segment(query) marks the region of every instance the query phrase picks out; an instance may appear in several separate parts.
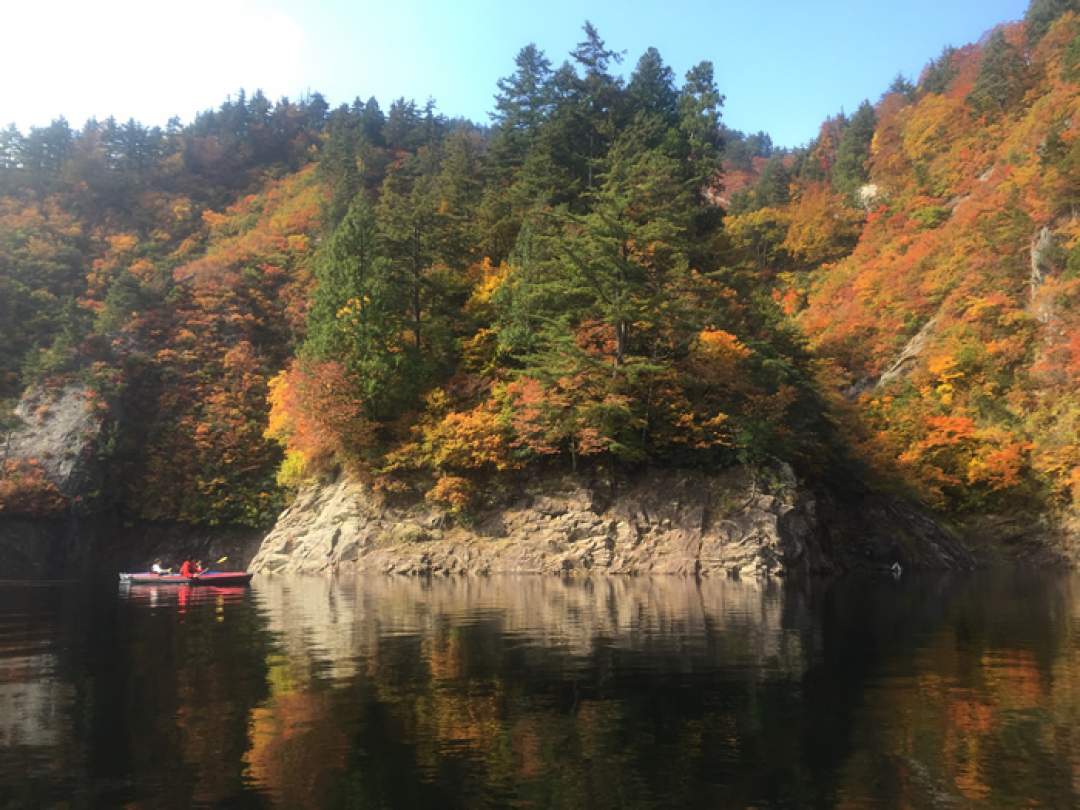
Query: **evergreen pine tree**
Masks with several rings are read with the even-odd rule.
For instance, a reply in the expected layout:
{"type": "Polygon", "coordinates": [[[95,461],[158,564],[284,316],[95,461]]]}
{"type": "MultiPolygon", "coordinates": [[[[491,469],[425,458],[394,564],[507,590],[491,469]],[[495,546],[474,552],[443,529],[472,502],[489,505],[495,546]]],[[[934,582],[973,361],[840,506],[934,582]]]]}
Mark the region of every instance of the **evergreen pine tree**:
{"type": "Polygon", "coordinates": [[[476,228],[476,218],[481,196],[480,147],[478,133],[464,127],[458,127],[448,135],[442,149],[442,158],[435,184],[437,197],[438,231],[438,253],[443,262],[453,270],[462,270],[471,263],[479,260],[478,249],[480,238],[476,228]]]}
{"type": "Polygon", "coordinates": [[[790,192],[791,176],[782,157],[774,157],[767,162],[755,187],[756,202],[759,207],[780,206],[790,201],[790,192]]]}
{"type": "Polygon", "coordinates": [[[609,72],[609,64],[622,62],[622,53],[608,49],[591,22],[586,21],[584,28],[586,38],[576,46],[571,55],[583,73],[575,85],[574,99],[580,132],[572,133],[571,138],[580,138],[575,147],[581,154],[585,172],[583,179],[585,189],[590,190],[595,186],[599,162],[619,128],[621,111],[622,80],[609,72]]]}
{"type": "Polygon", "coordinates": [[[999,115],[1021,98],[1025,90],[1027,67],[1022,54],[1006,39],[1002,30],[997,29],[986,44],[980,68],[973,88],[967,98],[968,103],[980,114],[991,116],[999,115]]]}
{"type": "Polygon", "coordinates": [[[392,288],[401,333],[410,369],[410,382],[422,389],[452,363],[453,352],[452,332],[444,314],[449,304],[447,269],[441,260],[440,250],[445,244],[444,221],[439,209],[438,163],[434,149],[425,147],[412,159],[389,174],[383,184],[377,210],[382,250],[388,261],[388,282],[392,288]]]}
{"type": "Polygon", "coordinates": [[[669,126],[673,125],[677,118],[678,95],[674,85],[674,74],[670,67],[665,65],[658,51],[654,48],[649,48],[640,58],[627,87],[628,101],[632,112],[636,114],[644,113],[657,116],[669,126]]]}
{"type": "Polygon", "coordinates": [[[392,150],[413,151],[421,145],[421,132],[422,122],[414,101],[399,98],[392,102],[383,129],[386,146],[392,150]]]}
{"type": "Polygon", "coordinates": [[[924,92],[940,94],[944,93],[957,73],[957,69],[954,63],[956,49],[951,46],[946,46],[938,57],[930,61],[924,70],[919,83],[919,89],[924,92]]]}
{"type": "Polygon", "coordinates": [[[111,283],[105,298],[104,304],[95,321],[94,332],[107,334],[116,332],[131,320],[143,307],[143,295],[138,280],[129,272],[125,270],[118,274],[111,283]]]}
{"type": "Polygon", "coordinates": [[[914,84],[905,77],[902,73],[898,73],[891,82],[886,94],[895,94],[899,95],[908,101],[914,100],[916,89],[914,84]]]}
{"type": "Polygon", "coordinates": [[[678,107],[679,113],[679,126],[686,149],[686,157],[701,185],[699,189],[699,200],[704,200],[706,187],[719,182],[722,140],[721,142],[720,112],[724,99],[716,87],[712,62],[704,61],[687,71],[684,84],[679,93],[678,107]]]}
{"type": "Polygon", "coordinates": [[[327,125],[325,139],[319,160],[319,171],[330,190],[330,197],[326,204],[325,218],[329,227],[334,228],[344,217],[353,199],[360,190],[362,181],[358,164],[358,137],[348,109],[335,111],[330,117],[327,125]]]}
{"type": "Polygon", "coordinates": [[[386,120],[375,97],[371,97],[365,102],[360,118],[360,127],[366,141],[373,146],[380,147],[385,145],[384,128],[386,120]]]}
{"type": "Polygon", "coordinates": [[[519,51],[515,58],[516,71],[512,75],[498,80],[499,93],[495,97],[495,111],[492,116],[497,128],[496,144],[505,152],[503,158],[515,165],[519,165],[524,156],[525,150],[550,112],[551,96],[548,83],[551,75],[551,64],[542,51],[531,43],[519,51]]]}
{"type": "Polygon", "coordinates": [[[876,113],[868,101],[864,101],[849,121],[840,138],[832,171],[832,184],[837,191],[850,196],[868,180],[870,147],[876,124],[876,113]]]}
{"type": "Polygon", "coordinates": [[[1069,11],[1080,13],[1080,0],[1031,0],[1024,19],[1028,43],[1032,45],[1038,42],[1057,19],[1065,13],[1069,11]]]}
{"type": "Polygon", "coordinates": [[[401,360],[399,313],[402,308],[398,289],[391,283],[389,261],[380,253],[380,242],[374,211],[361,193],[353,199],[344,217],[320,252],[316,266],[316,285],[308,315],[307,335],[301,354],[323,361],[330,360],[341,362],[355,381],[369,417],[376,419],[392,419],[397,408],[409,403],[411,391],[401,360]]]}

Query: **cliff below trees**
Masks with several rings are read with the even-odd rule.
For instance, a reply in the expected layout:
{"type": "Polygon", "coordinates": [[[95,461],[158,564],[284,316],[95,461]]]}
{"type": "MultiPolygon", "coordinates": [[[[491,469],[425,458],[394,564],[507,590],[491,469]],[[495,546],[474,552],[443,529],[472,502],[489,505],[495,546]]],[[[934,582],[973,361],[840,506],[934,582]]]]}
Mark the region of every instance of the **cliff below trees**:
{"type": "Polygon", "coordinates": [[[800,484],[786,464],[760,470],[738,467],[719,473],[661,470],[617,474],[603,469],[587,474],[535,473],[490,498],[490,505],[463,521],[428,501],[388,499],[351,477],[307,487],[282,515],[250,565],[254,572],[272,573],[356,571],[420,575],[520,573],[545,574],[665,574],[760,577],[887,568],[897,561],[906,568],[971,568],[975,560],[962,543],[926,515],[899,502],[868,494],[846,502],[800,484]]]}
{"type": "Polygon", "coordinates": [[[0,432],[0,578],[61,576],[79,570],[88,558],[88,548],[93,545],[93,532],[80,525],[79,516],[92,511],[102,476],[98,456],[107,407],[84,385],[73,383],[57,388],[31,387],[20,400],[0,432]]]}

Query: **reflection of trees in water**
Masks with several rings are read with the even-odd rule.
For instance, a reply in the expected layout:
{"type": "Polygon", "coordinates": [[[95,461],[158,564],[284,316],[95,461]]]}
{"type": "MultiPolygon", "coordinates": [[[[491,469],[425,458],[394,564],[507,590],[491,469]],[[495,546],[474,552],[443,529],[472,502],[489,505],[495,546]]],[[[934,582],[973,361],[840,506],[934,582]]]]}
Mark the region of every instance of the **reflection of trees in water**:
{"type": "Polygon", "coordinates": [[[69,707],[73,697],[71,687],[61,679],[47,674],[56,670],[58,658],[52,653],[32,653],[25,649],[15,649],[0,641],[0,750],[44,748],[58,745],[62,741],[63,714],[69,707]]]}
{"type": "Polygon", "coordinates": [[[535,577],[436,581],[377,577],[358,580],[272,579],[233,599],[204,594],[188,601],[181,613],[175,593],[121,600],[53,590],[11,605],[10,592],[0,591],[0,772],[0,806],[47,806],[72,797],[74,805],[422,806],[918,806],[983,804],[1011,808],[1032,797],[1049,806],[1076,805],[1080,764],[1080,608],[1074,582],[1052,579],[854,580],[809,587],[670,578],[568,581],[535,577]]]}
{"type": "Polygon", "coordinates": [[[851,733],[854,753],[839,776],[841,796],[855,797],[874,784],[898,806],[968,805],[974,802],[996,807],[1045,806],[1077,806],[1080,801],[1080,738],[1075,731],[1080,715],[1080,597],[1076,590],[1077,580],[1020,574],[985,576],[956,582],[948,600],[933,602],[940,614],[911,629],[912,642],[902,654],[891,654],[863,690],[863,700],[851,733]]]}
{"type": "Polygon", "coordinates": [[[1075,619],[1063,612],[1074,596],[1034,585],[953,579],[851,581],[808,589],[709,580],[601,579],[588,582],[536,578],[435,581],[375,578],[334,584],[325,580],[275,580],[259,583],[259,598],[285,652],[264,719],[272,724],[289,715],[290,733],[258,735],[248,759],[270,793],[293,801],[354,801],[364,806],[495,806],[517,801],[529,806],[856,806],[879,800],[899,807],[980,801],[1005,806],[1024,797],[1073,797],[1079,745],[1071,735],[1078,708],[1075,619]],[[297,755],[333,766],[293,769],[282,767],[297,755]]]}
{"type": "Polygon", "coordinates": [[[62,618],[73,613],[70,595],[55,588],[0,585],[0,806],[28,807],[49,805],[81,775],[85,748],[67,732],[78,697],[77,683],[65,672],[69,646],[74,640],[70,634],[56,632],[62,618]]]}
{"type": "MultiPolygon", "coordinates": [[[[251,709],[266,696],[266,660],[269,654],[269,640],[253,601],[194,591],[184,600],[178,589],[163,590],[156,610],[123,603],[112,631],[121,637],[116,650],[127,658],[102,666],[113,671],[98,678],[99,689],[116,692],[101,702],[105,705],[123,708],[122,733],[113,737],[101,726],[95,736],[109,749],[122,752],[102,770],[139,775],[138,792],[182,805],[186,802],[215,802],[243,792],[242,757],[248,746],[248,720],[251,709]]],[[[114,724],[116,719],[103,715],[94,718],[103,726],[114,724]]]]}
{"type": "Polygon", "coordinates": [[[258,583],[258,596],[284,655],[271,670],[272,698],[256,715],[249,770],[286,804],[313,801],[319,794],[309,770],[282,767],[296,756],[333,764],[340,777],[336,792],[394,806],[504,803],[512,797],[545,805],[646,806],[736,790],[750,797],[768,777],[744,766],[769,755],[756,740],[779,694],[794,704],[805,661],[801,632],[783,627],[783,616],[798,613],[778,588],[749,583],[678,579],[600,579],[582,582],[532,577],[424,581],[382,577],[333,584],[323,579],[273,579],[258,583]],[[311,709],[306,721],[295,717],[298,706],[311,709]],[[343,724],[354,730],[343,739],[343,724]]]}
{"type": "Polygon", "coordinates": [[[267,578],[259,582],[257,592],[272,631],[280,633],[280,642],[294,664],[317,667],[331,678],[347,676],[389,636],[434,638],[449,628],[489,626],[527,647],[559,652],[570,658],[593,655],[599,641],[622,650],[662,650],[691,659],[723,656],[728,666],[733,659],[801,671],[801,651],[799,634],[781,632],[783,601],[779,586],[714,579],[700,582],[683,578],[606,578],[575,580],[530,576],[423,580],[403,577],[376,577],[337,581],[320,578],[267,578]],[[706,638],[711,631],[720,631],[719,638],[706,638]],[[722,649],[712,646],[718,640],[729,646],[722,649]]]}
{"type": "MultiPolygon", "coordinates": [[[[153,607],[149,601],[118,599],[114,588],[102,594],[71,588],[35,589],[28,599],[39,609],[40,626],[23,625],[22,631],[50,649],[50,661],[35,663],[30,674],[36,683],[60,682],[59,699],[50,699],[48,711],[33,715],[42,746],[28,755],[18,781],[20,795],[10,806],[49,806],[72,801],[74,806],[120,806],[129,801],[156,807],[186,807],[199,802],[214,803],[243,793],[242,757],[248,746],[248,712],[266,696],[267,637],[261,629],[261,620],[251,599],[227,603],[214,599],[195,599],[179,617],[176,589],[153,607]]],[[[6,686],[12,679],[5,665],[13,660],[12,651],[0,644],[0,679],[6,686]]],[[[10,749],[0,750],[0,779],[11,779],[10,749]]],[[[8,604],[0,604],[0,615],[16,619],[21,615],[8,604]]],[[[0,689],[0,714],[7,716],[7,707],[0,689]]]]}

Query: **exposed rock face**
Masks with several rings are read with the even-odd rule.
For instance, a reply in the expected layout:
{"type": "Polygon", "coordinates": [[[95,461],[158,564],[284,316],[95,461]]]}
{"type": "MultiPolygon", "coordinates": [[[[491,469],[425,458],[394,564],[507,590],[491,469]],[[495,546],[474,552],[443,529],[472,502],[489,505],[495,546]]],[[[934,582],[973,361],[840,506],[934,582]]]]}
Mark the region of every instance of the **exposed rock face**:
{"type": "MultiPolygon", "coordinates": [[[[1054,236],[1049,226],[1042,226],[1035,234],[1032,239],[1030,251],[1030,282],[1032,303],[1034,303],[1038,292],[1046,278],[1053,270],[1048,258],[1054,243],[1054,236]]],[[[1049,313],[1040,312],[1036,313],[1044,322],[1049,318],[1049,313]]]]}
{"type": "Polygon", "coordinates": [[[67,577],[84,573],[97,537],[98,521],[90,515],[101,506],[95,495],[101,484],[101,466],[96,455],[105,419],[102,410],[94,406],[97,399],[88,387],[78,382],[60,387],[33,386],[25,392],[14,412],[19,424],[8,433],[0,436],[0,462],[32,463],[61,497],[44,504],[30,497],[28,502],[0,508],[0,578],[67,577]]]}
{"type": "Polygon", "coordinates": [[[876,505],[876,516],[891,523],[875,534],[860,515],[847,515],[831,529],[822,524],[819,506],[836,513],[839,508],[800,487],[786,464],[762,473],[739,468],[720,473],[662,470],[621,477],[538,476],[523,483],[503,504],[480,513],[470,525],[458,525],[440,509],[422,501],[404,505],[390,505],[361,484],[347,478],[306,489],[281,516],[250,565],[255,572],[322,572],[358,570],[405,574],[570,573],[733,575],[755,577],[799,572],[831,572],[861,564],[885,568],[894,561],[931,567],[969,566],[972,558],[952,536],[923,516],[876,505]],[[855,534],[865,546],[850,541],[855,534]]]}
{"type": "Polygon", "coordinates": [[[886,387],[895,381],[907,377],[914,369],[932,337],[939,318],[935,315],[923,325],[918,332],[909,339],[895,360],[877,379],[872,376],[859,378],[843,392],[847,398],[853,400],[868,392],[886,387]]]}
{"type": "Polygon", "coordinates": [[[912,337],[904,347],[896,361],[881,375],[876,384],[877,389],[884,388],[892,382],[909,374],[922,354],[937,324],[936,316],[925,323],[921,329],[912,337]]]}
{"type": "Polygon", "coordinates": [[[65,495],[69,497],[87,491],[94,477],[93,452],[102,428],[103,420],[93,407],[89,389],[82,385],[73,383],[59,389],[31,388],[24,394],[15,410],[15,414],[22,422],[0,447],[5,460],[35,460],[39,462],[45,475],[65,495]]]}

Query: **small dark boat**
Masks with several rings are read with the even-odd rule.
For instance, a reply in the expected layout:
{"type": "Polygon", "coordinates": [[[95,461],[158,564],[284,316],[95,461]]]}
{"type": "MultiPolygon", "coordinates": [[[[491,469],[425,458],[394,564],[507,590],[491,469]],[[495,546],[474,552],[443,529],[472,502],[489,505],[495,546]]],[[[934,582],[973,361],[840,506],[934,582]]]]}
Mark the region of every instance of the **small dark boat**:
{"type": "Polygon", "coordinates": [[[250,582],[253,574],[241,571],[228,571],[224,572],[208,571],[194,577],[184,577],[177,574],[158,575],[152,572],[124,573],[119,573],[120,583],[138,584],[207,586],[244,585],[250,582]]]}

